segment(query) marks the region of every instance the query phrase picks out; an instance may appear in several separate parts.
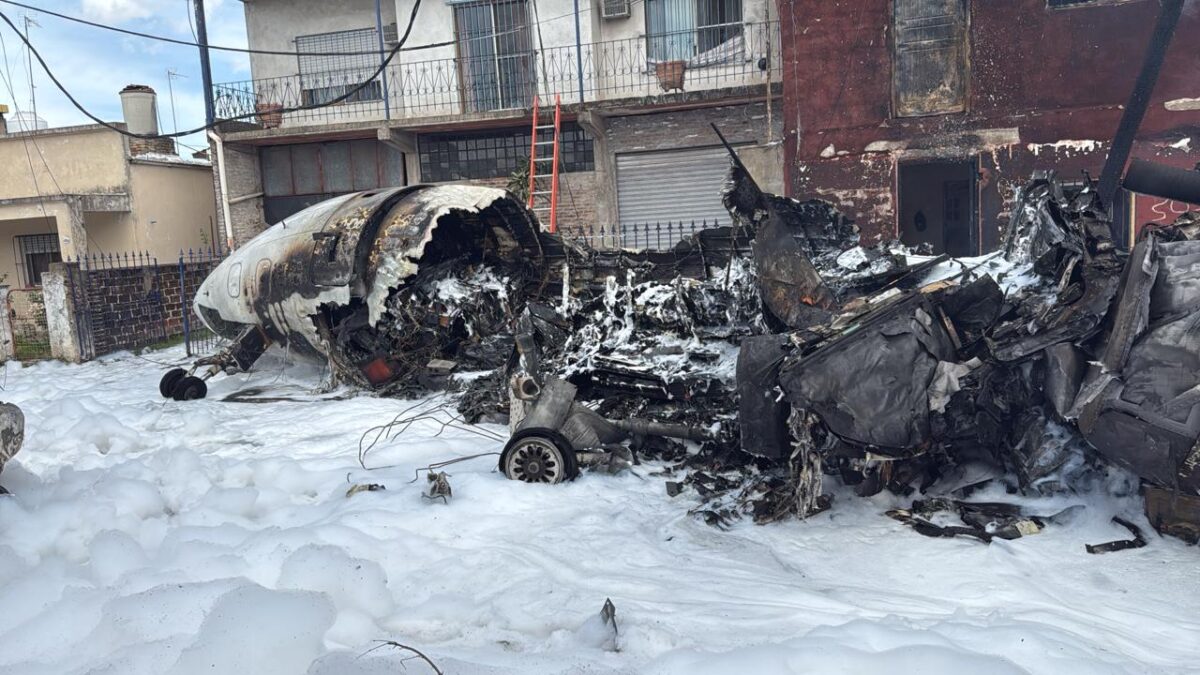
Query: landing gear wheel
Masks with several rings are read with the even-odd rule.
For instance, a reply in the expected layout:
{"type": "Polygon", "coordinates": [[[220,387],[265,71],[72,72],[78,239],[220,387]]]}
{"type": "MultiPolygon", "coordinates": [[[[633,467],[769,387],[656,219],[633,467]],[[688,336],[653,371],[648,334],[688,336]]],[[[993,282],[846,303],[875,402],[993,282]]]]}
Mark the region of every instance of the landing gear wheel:
{"type": "Polygon", "coordinates": [[[207,386],[203,380],[194,376],[187,376],[178,381],[172,392],[172,399],[179,401],[184,401],[201,399],[205,398],[207,391],[207,386]]]}
{"type": "Polygon", "coordinates": [[[544,428],[528,428],[517,433],[510,439],[500,457],[499,468],[509,479],[532,483],[543,483],[554,484],[575,479],[579,471],[575,452],[569,441],[558,432],[544,428]]]}
{"type": "Polygon", "coordinates": [[[186,371],[181,368],[176,368],[166,372],[160,381],[160,394],[165,398],[171,398],[176,385],[186,376],[186,371]]]}

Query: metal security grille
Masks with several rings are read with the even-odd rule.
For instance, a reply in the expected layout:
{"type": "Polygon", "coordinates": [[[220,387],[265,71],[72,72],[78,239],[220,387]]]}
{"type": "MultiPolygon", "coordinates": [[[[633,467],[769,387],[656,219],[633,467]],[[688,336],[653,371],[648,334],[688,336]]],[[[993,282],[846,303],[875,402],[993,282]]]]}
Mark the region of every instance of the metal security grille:
{"type": "Polygon", "coordinates": [[[895,34],[895,54],[893,68],[895,108],[898,116],[916,116],[940,114],[963,111],[966,107],[967,61],[967,15],[966,0],[895,0],[894,10],[895,34]]]}
{"type": "Polygon", "coordinates": [[[454,3],[455,31],[460,61],[459,65],[463,91],[464,107],[469,111],[521,108],[529,105],[535,90],[534,54],[529,26],[526,0],[498,0],[454,3]]]}
{"type": "MultiPolygon", "coordinates": [[[[473,134],[433,134],[420,137],[420,154],[422,181],[434,182],[507,177],[525,170],[529,162],[531,139],[531,129],[473,134]]],[[[594,171],[594,153],[593,140],[589,134],[576,124],[563,124],[560,133],[560,172],[594,171]]]]}
{"type": "Polygon", "coordinates": [[[711,226],[715,223],[728,224],[730,217],[723,205],[721,195],[729,165],[728,154],[721,146],[670,151],[617,154],[618,210],[622,233],[631,237],[635,228],[657,223],[696,223],[711,226]]]}
{"type": "Polygon", "coordinates": [[[405,185],[403,153],[372,139],[273,146],[263,148],[260,152],[264,191],[267,197],[321,194],[331,195],[405,185]]]}
{"type": "Polygon", "coordinates": [[[60,244],[57,235],[52,234],[19,235],[13,238],[17,264],[20,278],[19,282],[23,288],[41,287],[41,276],[49,270],[49,265],[56,262],[61,262],[60,244]]]}
{"type": "Polygon", "coordinates": [[[8,312],[12,331],[13,351],[16,359],[26,361],[50,358],[52,354],[49,339],[47,317],[43,294],[40,289],[11,290],[7,295],[7,305],[4,309],[8,312]]]}
{"type": "MultiPolygon", "coordinates": [[[[326,103],[342,96],[366,80],[378,69],[382,57],[367,52],[379,52],[379,34],[373,27],[353,30],[303,36],[298,36],[295,40],[301,84],[302,103],[307,106],[326,103]],[[365,52],[357,55],[325,56],[313,54],[331,52],[365,52]]],[[[347,103],[377,100],[382,100],[382,88],[379,81],[375,80],[346,101],[347,103]]]]}

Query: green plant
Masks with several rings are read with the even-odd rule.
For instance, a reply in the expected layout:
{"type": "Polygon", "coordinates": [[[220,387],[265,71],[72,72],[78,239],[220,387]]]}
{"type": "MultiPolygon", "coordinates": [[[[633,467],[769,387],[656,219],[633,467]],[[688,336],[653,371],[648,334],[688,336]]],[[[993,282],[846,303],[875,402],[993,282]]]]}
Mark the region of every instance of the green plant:
{"type": "Polygon", "coordinates": [[[510,174],[506,188],[523,202],[528,202],[529,198],[530,166],[529,160],[526,160],[521,168],[510,174]]]}

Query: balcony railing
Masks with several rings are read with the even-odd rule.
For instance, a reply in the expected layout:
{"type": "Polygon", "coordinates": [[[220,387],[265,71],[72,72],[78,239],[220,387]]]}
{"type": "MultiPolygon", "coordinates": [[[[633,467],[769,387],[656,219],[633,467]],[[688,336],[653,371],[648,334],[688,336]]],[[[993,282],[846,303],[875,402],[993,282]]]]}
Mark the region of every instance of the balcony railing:
{"type": "Polygon", "coordinates": [[[240,118],[266,128],[361,120],[378,120],[465,114],[530,107],[535,93],[543,104],[552,103],[557,94],[565,104],[631,99],[652,102],[701,92],[779,82],[782,66],[777,21],[712,26],[690,31],[585,44],[579,49],[571,45],[524,53],[474,58],[451,58],[397,63],[395,59],[384,75],[372,81],[348,99],[333,105],[321,106],[359,87],[374,71],[364,68],[220,84],[213,86],[218,119],[240,118]]]}

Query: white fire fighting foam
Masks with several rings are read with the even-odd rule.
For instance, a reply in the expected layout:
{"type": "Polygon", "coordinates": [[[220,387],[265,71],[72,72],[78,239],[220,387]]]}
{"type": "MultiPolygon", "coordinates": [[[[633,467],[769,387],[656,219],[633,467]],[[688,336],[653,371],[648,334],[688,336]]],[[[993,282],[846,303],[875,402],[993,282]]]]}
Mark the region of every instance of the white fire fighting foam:
{"type": "MultiPolygon", "coordinates": [[[[455,456],[499,450],[501,444],[426,420],[375,451],[373,463],[393,467],[367,472],[356,464],[357,440],[364,429],[391,418],[411,404],[342,391],[341,400],[307,393],[320,372],[303,366],[283,366],[273,350],[253,374],[215,380],[207,400],[183,403],[159,400],[155,386],[165,367],[127,354],[84,365],[8,365],[3,396],[25,410],[28,441],[0,478],[16,496],[0,498],[0,672],[25,674],[142,673],[368,674],[433,672],[392,648],[361,655],[385,638],[417,647],[454,675],[549,673],[1002,673],[1159,673],[1192,670],[1200,647],[1200,586],[1195,579],[1197,549],[1153,535],[1132,492],[1116,498],[1105,488],[1079,496],[1020,500],[1046,514],[1080,502],[1089,507],[1078,520],[1023,539],[991,543],[923,538],[881,513],[908,501],[882,494],[865,500],[829,483],[837,498],[834,510],[808,519],[760,527],[743,520],[722,532],[685,515],[695,495],[668,496],[653,463],[621,476],[585,475],[569,485],[533,486],[503,479],[492,456],[448,467],[455,496],[447,506],[422,499],[423,480],[411,484],[414,469],[455,456]],[[1142,526],[1150,541],[1146,548],[1092,557],[1084,545],[1128,536],[1108,519],[1119,512],[1142,526]],[[259,405],[223,402],[221,397],[250,385],[299,400],[259,405]],[[606,597],[617,606],[617,638],[593,629],[606,597]],[[350,484],[371,482],[388,489],[345,497],[350,484]]],[[[183,362],[182,349],[148,354],[155,362],[183,362]]],[[[972,495],[980,500],[1012,500],[998,489],[972,495]]]]}

